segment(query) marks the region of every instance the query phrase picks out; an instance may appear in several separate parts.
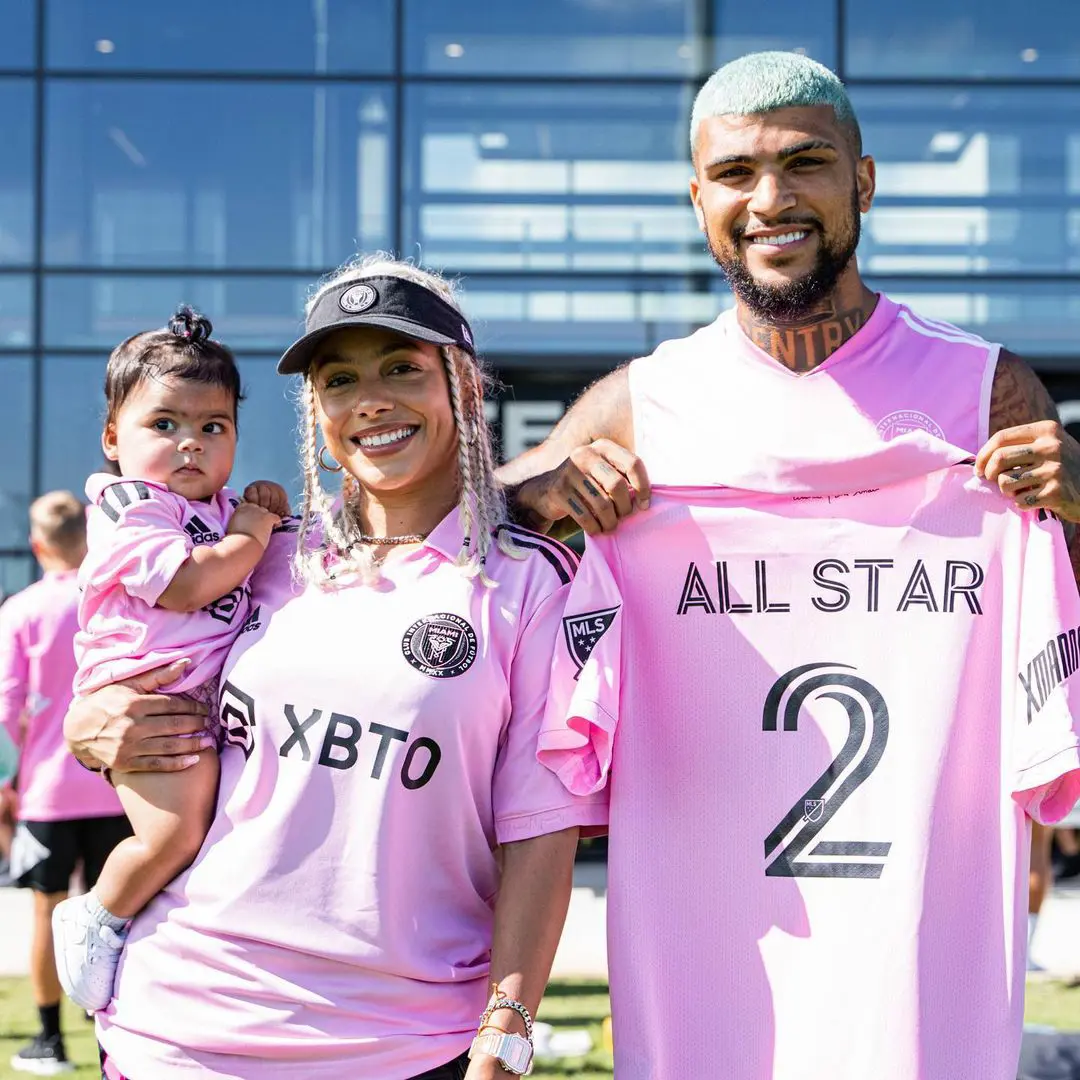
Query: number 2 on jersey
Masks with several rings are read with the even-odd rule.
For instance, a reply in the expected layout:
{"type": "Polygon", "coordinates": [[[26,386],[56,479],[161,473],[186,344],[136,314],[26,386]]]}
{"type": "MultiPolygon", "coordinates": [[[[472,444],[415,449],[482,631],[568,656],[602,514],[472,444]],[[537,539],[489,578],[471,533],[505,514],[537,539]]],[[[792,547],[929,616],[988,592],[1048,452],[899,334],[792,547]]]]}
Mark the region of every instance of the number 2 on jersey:
{"type": "Polygon", "coordinates": [[[853,673],[850,665],[819,663],[797,667],[778,678],[768,693],[763,712],[763,731],[777,731],[780,712],[784,704],[782,732],[797,732],[800,709],[810,696],[834,699],[844,707],[849,721],[848,737],[829,767],[797,801],[764,841],[766,859],[779,850],[765,870],[767,876],[866,879],[878,879],[891,846],[890,842],[822,841],[807,853],[812,857],[846,857],[852,861],[837,862],[798,860],[851,794],[874,772],[885,750],[889,731],[889,714],[884,698],[876,687],[853,673]],[[830,790],[852,762],[856,764],[838,786],[830,790]],[[865,738],[869,726],[870,739],[865,738]]]}

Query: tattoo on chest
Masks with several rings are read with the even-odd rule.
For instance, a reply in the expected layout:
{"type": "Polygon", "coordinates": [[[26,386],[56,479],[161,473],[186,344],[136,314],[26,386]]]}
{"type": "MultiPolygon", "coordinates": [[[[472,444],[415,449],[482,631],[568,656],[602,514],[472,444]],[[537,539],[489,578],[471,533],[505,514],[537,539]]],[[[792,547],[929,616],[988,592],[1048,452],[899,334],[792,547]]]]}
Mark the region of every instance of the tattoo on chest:
{"type": "Polygon", "coordinates": [[[752,342],[786,367],[795,372],[808,372],[821,364],[855,334],[866,322],[869,313],[861,308],[838,312],[831,306],[827,311],[819,312],[800,324],[782,324],[761,322],[749,313],[739,312],[740,325],[752,342]]]}

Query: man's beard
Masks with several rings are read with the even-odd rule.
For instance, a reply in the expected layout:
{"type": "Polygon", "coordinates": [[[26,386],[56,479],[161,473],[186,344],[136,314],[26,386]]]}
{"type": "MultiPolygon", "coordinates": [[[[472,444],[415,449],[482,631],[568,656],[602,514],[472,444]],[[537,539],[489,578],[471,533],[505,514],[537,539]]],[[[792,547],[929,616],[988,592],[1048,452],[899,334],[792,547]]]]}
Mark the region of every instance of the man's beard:
{"type": "MultiPolygon", "coordinates": [[[[730,254],[721,253],[706,229],[707,245],[710,253],[724,274],[737,298],[760,320],[781,323],[793,323],[801,321],[814,314],[824,299],[830,295],[855,253],[859,242],[861,224],[857,190],[853,189],[850,216],[844,227],[830,242],[822,233],[815,262],[810,271],[801,278],[778,285],[766,285],[755,280],[740,252],[740,244],[746,229],[739,227],[733,230],[730,254]]],[[[777,223],[784,225],[803,225],[820,230],[818,219],[790,219],[777,223]]]]}

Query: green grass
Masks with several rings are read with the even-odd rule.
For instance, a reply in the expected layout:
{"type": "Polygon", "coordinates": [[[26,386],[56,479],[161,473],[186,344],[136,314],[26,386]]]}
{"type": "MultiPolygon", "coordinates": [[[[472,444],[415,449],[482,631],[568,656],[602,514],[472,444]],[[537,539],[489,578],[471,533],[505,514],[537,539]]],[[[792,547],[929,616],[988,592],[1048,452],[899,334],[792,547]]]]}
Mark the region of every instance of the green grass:
{"type": "MultiPolygon", "coordinates": [[[[562,1029],[588,1027],[597,1047],[601,1047],[601,1024],[608,1011],[607,983],[587,980],[570,980],[553,983],[539,1011],[538,1019],[562,1029]]],[[[36,1029],[36,1016],[25,979],[0,979],[0,1080],[18,1080],[24,1075],[11,1070],[7,1063],[12,1054],[33,1037],[36,1029]]],[[[1026,1017],[1028,1022],[1048,1025],[1065,1030],[1080,1030],[1080,982],[1033,981],[1028,983],[1026,1017]]],[[[72,1077],[97,1078],[96,1051],[92,1025],[69,1002],[64,1003],[63,1023],[69,1056],[78,1066],[72,1077]]],[[[608,1080],[612,1075],[611,1056],[600,1048],[583,1058],[566,1059],[558,1063],[538,1062],[533,1074],[540,1077],[580,1080],[608,1080]]]]}

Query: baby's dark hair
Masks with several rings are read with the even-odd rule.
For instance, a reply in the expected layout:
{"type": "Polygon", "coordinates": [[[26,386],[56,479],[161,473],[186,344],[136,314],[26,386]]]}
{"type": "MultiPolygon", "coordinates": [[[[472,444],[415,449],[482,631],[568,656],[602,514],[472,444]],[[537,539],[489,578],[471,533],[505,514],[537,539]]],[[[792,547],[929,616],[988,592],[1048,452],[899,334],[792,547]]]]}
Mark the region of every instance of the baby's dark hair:
{"type": "Polygon", "coordinates": [[[243,399],[239,372],[232,351],[210,337],[213,329],[210,320],[183,304],[176,311],[165,328],[138,333],[119,344],[110,355],[105,376],[106,423],[114,422],[122,406],[139,385],[148,379],[168,376],[223,387],[234,399],[234,418],[236,408],[243,399]]]}

